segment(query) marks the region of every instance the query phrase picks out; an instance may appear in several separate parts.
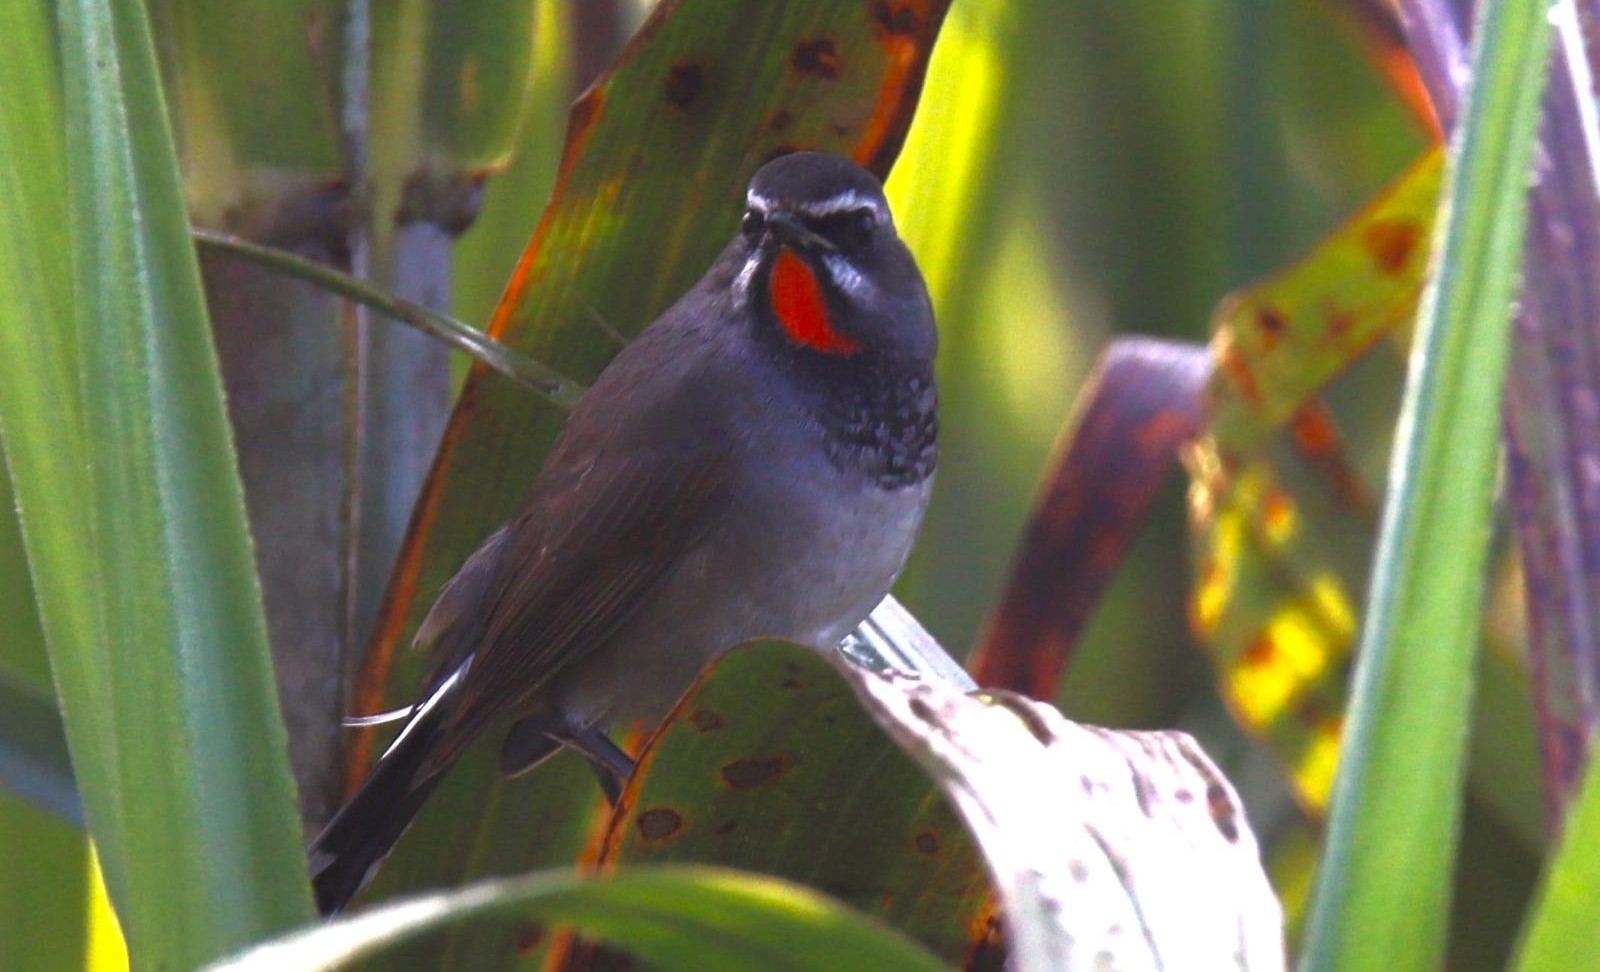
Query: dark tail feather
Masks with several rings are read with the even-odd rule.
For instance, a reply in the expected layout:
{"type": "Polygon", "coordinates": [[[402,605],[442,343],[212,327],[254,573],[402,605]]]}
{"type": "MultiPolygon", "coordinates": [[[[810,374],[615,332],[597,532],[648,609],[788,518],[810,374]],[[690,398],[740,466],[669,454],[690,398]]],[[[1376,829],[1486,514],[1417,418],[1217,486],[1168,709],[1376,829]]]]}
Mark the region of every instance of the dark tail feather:
{"type": "Polygon", "coordinates": [[[421,778],[444,726],[444,713],[430,705],[418,714],[373,769],[356,794],[337,813],[309,847],[310,875],[319,912],[325,916],[340,912],[358,892],[411,823],[444,774],[440,770],[421,778]]]}

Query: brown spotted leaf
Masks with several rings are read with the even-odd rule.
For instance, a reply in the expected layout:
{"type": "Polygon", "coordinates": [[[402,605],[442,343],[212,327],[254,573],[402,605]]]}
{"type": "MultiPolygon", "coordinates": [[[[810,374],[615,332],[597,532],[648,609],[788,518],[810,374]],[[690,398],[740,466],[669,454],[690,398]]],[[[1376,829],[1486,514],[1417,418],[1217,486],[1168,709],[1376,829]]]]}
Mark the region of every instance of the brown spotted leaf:
{"type": "Polygon", "coordinates": [[[1291,267],[1223,301],[1213,320],[1217,376],[1212,397],[1214,435],[1228,452],[1251,452],[1260,448],[1321,388],[1382,339],[1410,325],[1424,278],[1443,155],[1435,149],[1384,191],[1380,196],[1291,267]]]}
{"type": "MultiPolygon", "coordinates": [[[[665,862],[716,864],[772,874],[820,888],[922,942],[935,954],[969,969],[999,968],[990,875],[1004,900],[1008,968],[1029,972],[1178,967],[1251,970],[1284,969],[1280,916],[1241,806],[1231,787],[1191,739],[1178,733],[1114,733],[1066,722],[1053,708],[1006,693],[974,692],[936,677],[873,671],[782,642],[736,649],[706,673],[647,747],[637,773],[597,848],[601,871],[665,862]]],[[[620,958],[576,944],[558,969],[587,972],[625,969],[620,958]]]]}
{"type": "MultiPolygon", "coordinates": [[[[1292,788],[1307,811],[1317,814],[1325,807],[1333,777],[1359,609],[1376,522],[1373,493],[1349,455],[1335,414],[1319,398],[1331,382],[1386,338],[1403,337],[1415,312],[1427,267],[1427,250],[1439,183],[1441,154],[1434,150],[1295,265],[1223,301],[1216,315],[1210,427],[1184,457],[1191,476],[1190,507],[1196,577],[1191,608],[1192,628],[1216,664],[1224,697],[1245,729],[1264,738],[1286,765],[1292,788]]],[[[1386,426],[1393,418],[1367,408],[1367,418],[1386,426]]]]}
{"type": "Polygon", "coordinates": [[[1286,969],[1281,912],[1260,861],[1258,846],[1233,788],[1190,737],[1177,732],[1118,732],[1067,722],[1055,708],[1008,692],[965,692],[941,680],[884,676],[848,667],[842,672],[879,724],[938,780],[983,850],[1002,901],[1010,968],[1019,972],[1076,972],[1080,970],[1230,969],[1269,972],[1286,969]]]}
{"type": "MultiPolygon", "coordinates": [[[[692,284],[737,228],[745,184],[758,165],[784,150],[821,149],[851,156],[883,176],[904,139],[947,0],[792,0],[754,4],[718,0],[662,0],[610,70],[574,107],[557,184],[489,327],[496,337],[580,380],[592,380],[619,347],[618,336],[635,334],[692,284]]],[[[357,687],[357,711],[377,711],[411,702],[425,661],[402,650],[439,588],[513,507],[534,476],[565,415],[556,408],[481,368],[467,379],[414,515],[357,687]]],[[[458,765],[381,871],[369,898],[458,883],[486,871],[501,873],[574,859],[595,804],[594,787],[566,757],[525,781],[504,785],[494,777],[492,753],[482,746],[458,765]]],[[[414,967],[491,967],[502,964],[518,943],[510,936],[471,944],[459,938],[391,960],[414,967]]],[[[351,748],[350,785],[361,777],[380,739],[370,730],[351,748]]]]}
{"type": "MultiPolygon", "coordinates": [[[[640,864],[697,862],[771,874],[818,888],[915,938],[948,962],[963,962],[989,940],[993,903],[984,864],[961,822],[932,781],[865,714],[850,687],[820,654],[790,644],[751,645],[729,654],[703,676],[650,741],[594,856],[603,872],[640,864]]],[[[616,959],[577,949],[566,969],[612,969],[616,959]]]]}

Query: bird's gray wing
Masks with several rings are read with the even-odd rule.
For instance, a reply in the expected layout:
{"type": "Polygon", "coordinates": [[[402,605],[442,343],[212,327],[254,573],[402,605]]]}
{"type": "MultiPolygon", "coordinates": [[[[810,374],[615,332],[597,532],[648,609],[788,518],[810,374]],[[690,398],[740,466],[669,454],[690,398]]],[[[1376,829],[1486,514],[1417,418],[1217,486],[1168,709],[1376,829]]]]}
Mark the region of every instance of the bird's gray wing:
{"type": "Polygon", "coordinates": [[[511,524],[499,528],[473,552],[453,577],[446,583],[417,630],[412,643],[412,650],[429,654],[429,671],[423,682],[423,697],[429,696],[479,645],[487,616],[487,601],[494,588],[509,545],[511,524]]]}
{"type": "Polygon", "coordinates": [[[486,605],[481,640],[466,672],[445,736],[431,762],[434,767],[446,765],[466,744],[493,721],[516,710],[560,669],[613,636],[635,613],[686,554],[706,538],[727,505],[733,458],[721,438],[710,437],[712,445],[686,445],[682,436],[671,436],[654,447],[639,443],[612,452],[602,448],[565,450],[582,460],[568,463],[558,454],[524,512],[508,526],[492,583],[481,601],[486,605]]]}

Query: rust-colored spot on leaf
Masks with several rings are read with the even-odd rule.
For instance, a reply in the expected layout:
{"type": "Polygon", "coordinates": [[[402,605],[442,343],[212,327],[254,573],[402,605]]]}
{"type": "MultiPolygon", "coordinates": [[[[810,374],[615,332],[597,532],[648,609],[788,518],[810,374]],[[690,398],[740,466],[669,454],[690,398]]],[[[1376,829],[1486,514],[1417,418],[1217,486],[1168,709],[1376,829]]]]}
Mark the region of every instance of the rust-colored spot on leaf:
{"type": "Polygon", "coordinates": [[[714,829],[713,833],[719,836],[724,836],[734,831],[737,827],[737,820],[730,819],[721,823],[714,829]]]}
{"type": "Polygon", "coordinates": [[[780,132],[789,127],[793,120],[793,113],[787,109],[780,109],[772,115],[769,124],[769,128],[775,132],[780,132]]]}
{"type": "Polygon", "coordinates": [[[1364,232],[1364,243],[1380,271],[1391,276],[1398,275],[1404,271],[1416,248],[1420,235],[1418,227],[1413,222],[1397,220],[1382,220],[1373,222],[1364,232]]]}
{"type": "Polygon", "coordinates": [[[800,73],[832,80],[840,78],[840,60],[835,43],[831,38],[822,37],[797,42],[793,50],[791,64],[794,70],[800,73]]]}
{"type": "Polygon", "coordinates": [[[1327,312],[1325,318],[1327,335],[1335,342],[1343,342],[1356,327],[1358,321],[1350,312],[1334,309],[1327,312]]]}
{"type": "Polygon", "coordinates": [[[1219,831],[1229,843],[1238,843],[1239,831],[1235,808],[1226,791],[1220,784],[1213,782],[1208,785],[1206,794],[1209,812],[1219,831]]]}
{"type": "Polygon", "coordinates": [[[1288,494],[1282,488],[1272,488],[1266,496],[1262,513],[1263,523],[1269,539],[1280,540],[1292,525],[1294,514],[1294,505],[1288,494]]]}
{"type": "Polygon", "coordinates": [[[883,3],[874,8],[874,37],[885,59],[885,68],[873,112],[862,128],[851,157],[883,179],[905,137],[911,119],[906,107],[914,105],[922,87],[930,49],[949,7],[948,0],[922,0],[918,2],[883,3]]]}
{"type": "Polygon", "coordinates": [[[1252,406],[1259,408],[1263,402],[1263,396],[1258,382],[1248,362],[1235,346],[1230,344],[1220,352],[1219,368],[1232,381],[1242,398],[1252,406]]]}
{"type": "Polygon", "coordinates": [[[678,833],[684,827],[684,819],[680,813],[669,808],[660,807],[644,811],[636,820],[636,825],[642,838],[649,843],[666,839],[678,833]]]}
{"type": "Polygon", "coordinates": [[[733,789],[746,789],[766,784],[778,778],[791,762],[785,755],[772,757],[743,759],[734,761],[723,766],[720,774],[725,783],[733,789]]]}
{"type": "Polygon", "coordinates": [[[1256,322],[1260,332],[1264,349],[1270,351],[1277,345],[1284,335],[1287,329],[1287,320],[1281,312],[1271,307],[1262,307],[1257,311],[1256,322]]]}
{"type": "Polygon", "coordinates": [[[931,855],[938,853],[940,846],[939,836],[931,830],[924,830],[915,835],[914,842],[917,850],[922,854],[931,855]]]}
{"type": "Polygon", "coordinates": [[[688,108],[699,94],[703,83],[703,71],[700,65],[691,62],[679,61],[670,66],[664,86],[665,96],[669,102],[679,108],[688,108]]]}
{"type": "Polygon", "coordinates": [[[1264,635],[1259,635],[1250,642],[1240,658],[1241,663],[1248,667],[1265,667],[1273,664],[1276,648],[1270,638],[1264,635]]]}
{"type": "Polygon", "coordinates": [[[720,715],[711,710],[702,708],[695,711],[691,717],[691,723],[696,730],[704,733],[716,731],[723,727],[724,721],[720,715]]]}
{"type": "Polygon", "coordinates": [[[1001,972],[1007,966],[1008,950],[1005,944],[1004,926],[1000,916],[990,912],[971,936],[973,944],[961,965],[962,972],[1001,972]]]}
{"type": "Polygon", "coordinates": [[[1308,697],[1301,700],[1295,706],[1295,715],[1304,725],[1315,726],[1323,723],[1330,718],[1336,718],[1336,716],[1330,717],[1322,703],[1318,699],[1308,697]]]}
{"type": "Polygon", "coordinates": [[[909,5],[886,2],[875,3],[873,14],[876,28],[884,34],[894,36],[905,36],[913,34],[917,27],[915,13],[909,5]]]}
{"type": "Polygon", "coordinates": [[[1345,451],[1341,435],[1332,415],[1324,403],[1314,399],[1309,401],[1292,416],[1289,425],[1290,438],[1293,445],[1332,487],[1335,500],[1343,508],[1369,515],[1376,506],[1376,499],[1345,451]]]}

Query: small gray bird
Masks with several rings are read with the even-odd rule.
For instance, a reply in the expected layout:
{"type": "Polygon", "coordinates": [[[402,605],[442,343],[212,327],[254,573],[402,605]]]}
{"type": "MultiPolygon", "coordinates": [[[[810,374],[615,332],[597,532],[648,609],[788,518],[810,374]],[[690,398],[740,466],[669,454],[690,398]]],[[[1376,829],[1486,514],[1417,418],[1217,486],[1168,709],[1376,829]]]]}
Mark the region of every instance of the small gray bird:
{"type": "Polygon", "coordinates": [[[742,641],[771,636],[830,650],[885,596],[903,567],[926,507],[937,456],[936,328],[922,275],[895,230],[881,186],[872,175],[844,158],[797,152],[766,164],[750,182],[742,229],[697,284],[616,357],[576,408],[515,516],[486,540],[445,587],[418,631],[417,642],[434,652],[434,675],[403,729],[358,791],[311,844],[309,866],[322,913],[341,911],[397,841],[449,767],[482,732],[510,723],[501,753],[501,771],[520,774],[567,745],[589,757],[613,797],[633,763],[604,733],[614,723],[661,718],[708,662],[742,641]]]}

